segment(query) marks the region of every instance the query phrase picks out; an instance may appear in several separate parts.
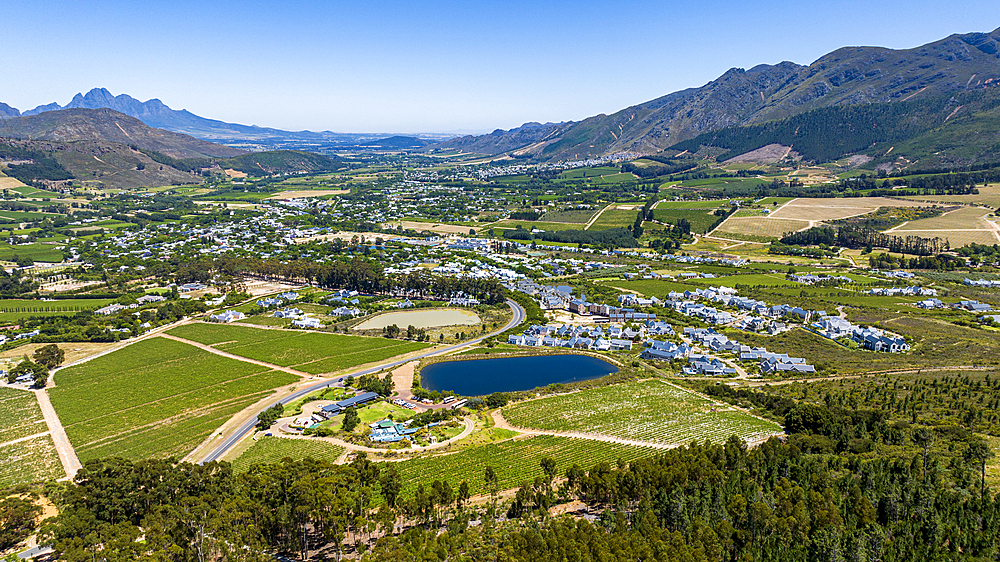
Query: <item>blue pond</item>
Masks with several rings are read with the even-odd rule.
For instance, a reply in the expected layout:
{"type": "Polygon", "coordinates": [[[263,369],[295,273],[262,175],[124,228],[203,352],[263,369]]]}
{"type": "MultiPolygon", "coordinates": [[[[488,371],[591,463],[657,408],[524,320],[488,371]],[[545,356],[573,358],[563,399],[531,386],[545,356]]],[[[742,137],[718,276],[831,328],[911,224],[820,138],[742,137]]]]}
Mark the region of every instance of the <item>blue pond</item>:
{"type": "Polygon", "coordinates": [[[485,395],[489,393],[528,390],[556,383],[571,383],[599,378],[618,371],[614,365],[594,357],[582,355],[550,355],[546,356],[516,357],[476,360],[439,362],[421,369],[421,386],[429,390],[448,390],[467,396],[485,395]]]}

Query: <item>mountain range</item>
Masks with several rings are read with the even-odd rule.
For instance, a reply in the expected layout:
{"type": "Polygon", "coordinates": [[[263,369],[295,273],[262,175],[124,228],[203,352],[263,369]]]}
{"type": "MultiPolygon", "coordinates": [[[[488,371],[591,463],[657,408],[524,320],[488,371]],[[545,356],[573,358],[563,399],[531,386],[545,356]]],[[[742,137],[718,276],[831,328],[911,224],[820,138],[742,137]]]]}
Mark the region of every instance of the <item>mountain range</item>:
{"type": "Polygon", "coordinates": [[[622,153],[639,155],[656,153],[703,134],[726,128],[759,124],[788,118],[822,108],[870,104],[891,104],[909,100],[949,96],[996,86],[1000,78],[1000,31],[956,35],[912,49],[896,50],[878,47],[845,47],[832,52],[806,66],[788,62],[745,69],[734,68],[702,87],[683,90],[606,115],[597,115],[572,123],[530,124],[507,131],[498,130],[486,135],[457,137],[435,146],[491,154],[507,153],[549,160],[571,160],[622,153]]]}
{"type": "MultiPolygon", "coordinates": [[[[924,166],[1000,162],[1000,144],[990,134],[1000,122],[1000,109],[995,101],[1000,84],[1000,31],[958,34],[913,49],[895,50],[878,47],[843,47],[807,65],[785,62],[745,69],[733,68],[704,86],[682,90],[608,114],[602,114],[571,122],[526,124],[514,129],[457,137],[431,145],[417,138],[302,131],[298,132],[226,123],[170,108],[157,99],[141,102],[125,94],[115,95],[101,87],[76,96],[65,106],[54,103],[23,112],[31,120],[56,113],[70,118],[66,110],[110,109],[158,129],[211,141],[252,149],[292,147],[315,151],[346,146],[396,150],[458,149],[469,152],[548,160],[573,160],[612,155],[627,157],[655,154],[668,150],[697,152],[703,147],[718,148],[713,154],[734,157],[734,151],[749,151],[771,144],[789,146],[808,159],[835,158],[865,150],[871,160],[887,156],[878,152],[890,151],[908,166],[921,159],[924,166]],[[834,149],[816,148],[823,143],[835,145],[834,149]],[[862,125],[851,125],[860,116],[862,125]]],[[[5,134],[4,122],[17,121],[20,111],[0,102],[0,136],[5,134]]],[[[115,127],[102,130],[112,142],[130,143],[116,130],[125,126],[122,120],[115,127]]],[[[28,134],[58,141],[40,123],[28,134]]],[[[205,146],[185,146],[185,158],[195,153],[210,155],[205,146]]]]}
{"type": "Polygon", "coordinates": [[[112,109],[120,113],[140,120],[148,126],[219,143],[240,144],[249,146],[262,145],[269,147],[285,145],[324,147],[330,145],[351,144],[379,139],[387,135],[301,131],[293,132],[278,129],[230,123],[202,117],[185,110],[174,110],[156,98],[143,102],[125,94],[114,95],[105,88],[93,88],[85,94],[77,93],[65,107],[55,102],[39,106],[23,112],[0,102],[0,119],[19,116],[34,116],[49,112],[70,109],[112,109]]]}

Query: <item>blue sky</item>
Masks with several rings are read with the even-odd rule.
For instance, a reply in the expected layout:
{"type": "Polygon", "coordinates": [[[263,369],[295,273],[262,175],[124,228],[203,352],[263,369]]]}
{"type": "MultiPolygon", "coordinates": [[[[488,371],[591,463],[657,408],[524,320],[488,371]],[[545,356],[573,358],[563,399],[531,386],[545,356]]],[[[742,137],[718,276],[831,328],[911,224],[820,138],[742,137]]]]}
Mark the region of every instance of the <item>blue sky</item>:
{"type": "Polygon", "coordinates": [[[205,117],[278,128],[367,132],[480,132],[517,126],[524,122],[576,120],[599,113],[609,113],[680,89],[701,86],[729,69],[790,60],[804,65],[841,46],[864,44],[907,49],[954,34],[1000,28],[996,0],[963,0],[958,10],[953,3],[915,0],[817,2],[704,0],[692,2],[439,1],[284,1],[200,2],[177,0],[63,2],[7,0],[0,18],[0,60],[4,60],[0,100],[22,110],[55,101],[65,105],[75,93],[100,86],[144,100],[156,97],[175,109],[186,109],[205,117]]]}

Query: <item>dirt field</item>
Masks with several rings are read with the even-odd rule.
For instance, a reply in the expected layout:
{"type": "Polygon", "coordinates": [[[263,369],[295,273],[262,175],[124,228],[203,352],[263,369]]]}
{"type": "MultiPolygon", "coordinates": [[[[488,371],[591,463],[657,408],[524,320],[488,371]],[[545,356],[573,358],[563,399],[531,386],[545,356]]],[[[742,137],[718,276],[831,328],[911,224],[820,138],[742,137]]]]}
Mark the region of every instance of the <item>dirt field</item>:
{"type": "Polygon", "coordinates": [[[297,285],[248,279],[245,282],[247,292],[254,297],[272,293],[280,291],[284,291],[300,289],[302,285],[297,285]]]}
{"type": "Polygon", "coordinates": [[[299,198],[320,197],[328,195],[333,195],[346,194],[350,192],[349,190],[301,190],[297,191],[282,191],[266,199],[292,199],[299,198]]]}
{"type": "MultiPolygon", "coordinates": [[[[112,343],[71,342],[58,344],[59,348],[65,352],[64,364],[69,364],[91,356],[96,355],[120,344],[112,343]]],[[[39,344],[28,344],[9,350],[0,353],[0,359],[19,359],[25,356],[31,357],[35,350],[47,344],[37,343],[39,344]]]]}
{"type": "Polygon", "coordinates": [[[770,218],[803,220],[808,221],[825,221],[841,219],[868,213],[882,207],[903,207],[926,206],[926,203],[900,200],[878,197],[856,198],[798,198],[788,202],[777,210],[770,214],[770,218]]]}
{"type": "Polygon", "coordinates": [[[396,222],[392,222],[392,227],[401,224],[404,229],[412,229],[419,232],[425,230],[447,234],[457,234],[468,235],[470,228],[476,228],[467,226],[409,221],[400,221],[396,222]]]}
{"type": "Polygon", "coordinates": [[[227,176],[231,178],[247,178],[247,173],[243,172],[232,169],[223,170],[227,176]]]}
{"type": "Polygon", "coordinates": [[[712,232],[712,235],[724,237],[725,233],[729,232],[739,234],[776,237],[780,237],[788,232],[802,230],[810,226],[810,222],[806,220],[800,220],[777,218],[771,217],[732,217],[726,220],[719,228],[712,232]]]}
{"type": "Polygon", "coordinates": [[[14,189],[19,187],[23,187],[26,185],[14,178],[6,176],[0,176],[0,189],[14,189]]]}

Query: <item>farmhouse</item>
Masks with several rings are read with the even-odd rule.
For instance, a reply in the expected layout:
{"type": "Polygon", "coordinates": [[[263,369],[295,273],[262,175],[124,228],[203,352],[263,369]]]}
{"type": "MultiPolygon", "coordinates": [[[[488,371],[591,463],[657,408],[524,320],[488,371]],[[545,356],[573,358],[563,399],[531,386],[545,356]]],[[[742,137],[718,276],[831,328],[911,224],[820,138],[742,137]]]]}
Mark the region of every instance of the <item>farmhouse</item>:
{"type": "Polygon", "coordinates": [[[210,321],[224,323],[228,323],[245,318],[245,314],[238,311],[226,311],[221,313],[210,315],[210,321]]]}
{"type": "Polygon", "coordinates": [[[342,400],[330,405],[325,406],[319,411],[327,418],[341,413],[349,408],[363,405],[378,399],[379,395],[374,392],[366,392],[350,398],[342,400]]]}

